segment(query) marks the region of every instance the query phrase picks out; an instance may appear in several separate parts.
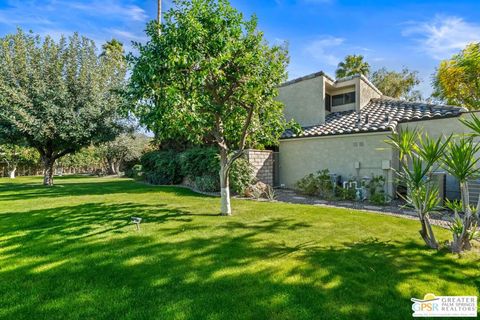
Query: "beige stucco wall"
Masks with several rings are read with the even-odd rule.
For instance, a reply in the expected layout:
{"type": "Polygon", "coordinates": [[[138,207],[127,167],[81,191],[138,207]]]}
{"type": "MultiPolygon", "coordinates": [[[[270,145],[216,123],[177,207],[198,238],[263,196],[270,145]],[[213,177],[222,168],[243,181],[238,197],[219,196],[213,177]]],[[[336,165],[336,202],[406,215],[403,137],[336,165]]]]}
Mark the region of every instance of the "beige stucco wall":
{"type": "Polygon", "coordinates": [[[368,84],[361,78],[358,78],[357,93],[357,111],[362,109],[365,105],[367,105],[372,98],[379,98],[382,96],[376,91],[368,84]]]}
{"type": "MultiPolygon", "coordinates": [[[[452,117],[454,118],[439,119],[413,122],[403,123],[399,125],[400,129],[410,128],[412,129],[416,128],[420,129],[424,132],[428,133],[429,136],[436,138],[443,135],[447,136],[453,133],[453,134],[458,135],[464,133],[471,133],[470,129],[460,122],[459,117],[452,117]]],[[[465,119],[471,119],[472,113],[464,113],[461,117],[465,119]]]]}
{"type": "MultiPolygon", "coordinates": [[[[389,133],[367,133],[365,134],[341,135],[326,137],[319,137],[281,140],[279,150],[279,173],[280,183],[285,185],[290,188],[294,188],[296,182],[307,174],[316,172],[322,169],[329,169],[331,173],[339,174],[345,180],[351,177],[361,177],[375,175],[384,175],[391,183],[393,175],[391,170],[382,170],[382,160],[393,160],[393,150],[385,142],[389,133]],[[355,169],[355,162],[360,161],[360,169],[355,169]]],[[[391,193],[392,186],[389,182],[389,187],[388,192],[391,193]]]]}
{"type": "Polygon", "coordinates": [[[284,113],[287,120],[295,119],[301,126],[307,126],[316,125],[324,122],[325,117],[324,98],[324,76],[319,76],[314,78],[305,80],[280,87],[279,92],[278,100],[283,102],[284,106],[284,113]]]}

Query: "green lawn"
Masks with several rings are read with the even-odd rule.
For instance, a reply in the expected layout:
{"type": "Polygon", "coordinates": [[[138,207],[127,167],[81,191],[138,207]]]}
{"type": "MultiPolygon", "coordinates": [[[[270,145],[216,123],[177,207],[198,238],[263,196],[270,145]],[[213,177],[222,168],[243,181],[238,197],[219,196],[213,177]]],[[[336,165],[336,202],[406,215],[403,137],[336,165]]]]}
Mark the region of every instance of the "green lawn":
{"type": "MultiPolygon", "coordinates": [[[[480,283],[480,255],[471,253],[460,259],[445,251],[436,252],[425,248],[418,236],[419,222],[357,211],[300,205],[233,200],[234,217],[218,217],[219,199],[198,195],[185,189],[149,186],[122,179],[64,177],[55,179],[57,184],[54,188],[42,188],[40,178],[0,179],[0,319],[301,319],[409,319],[411,314],[411,297],[420,297],[429,292],[439,295],[478,295],[480,283]],[[145,220],[139,233],[130,222],[130,216],[140,216],[145,220]]],[[[442,242],[449,238],[447,230],[435,229],[442,242]]]]}

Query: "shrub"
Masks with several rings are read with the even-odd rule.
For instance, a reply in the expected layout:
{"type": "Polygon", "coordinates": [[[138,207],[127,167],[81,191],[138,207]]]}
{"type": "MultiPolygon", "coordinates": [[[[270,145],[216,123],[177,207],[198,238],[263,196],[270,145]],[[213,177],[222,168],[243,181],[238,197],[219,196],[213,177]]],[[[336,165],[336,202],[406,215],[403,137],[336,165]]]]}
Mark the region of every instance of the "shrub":
{"type": "Polygon", "coordinates": [[[177,184],[181,182],[183,178],[180,168],[178,158],[178,154],[174,151],[154,151],[146,153],[142,156],[141,161],[146,181],[153,184],[177,184]]]}
{"type": "Polygon", "coordinates": [[[383,176],[373,176],[372,178],[366,186],[369,192],[369,202],[370,202],[377,205],[385,205],[387,202],[387,195],[386,195],[384,190],[385,180],[383,176]]]}
{"type": "Polygon", "coordinates": [[[234,162],[231,169],[229,177],[230,177],[230,184],[232,191],[239,194],[243,194],[246,188],[252,184],[253,180],[253,169],[251,165],[246,158],[241,157],[234,162]]]}
{"type": "Polygon", "coordinates": [[[218,176],[220,167],[219,164],[219,159],[217,149],[213,147],[194,147],[187,150],[180,154],[179,158],[182,175],[189,178],[189,179],[193,180],[200,175],[201,176],[207,175],[212,177],[216,175],[218,176]]]}
{"type": "Polygon", "coordinates": [[[328,168],[317,172],[318,185],[319,193],[320,197],[327,199],[333,199],[335,198],[334,185],[330,176],[328,168]]]}
{"type": "Polygon", "coordinates": [[[136,164],[132,166],[132,167],[125,170],[125,176],[131,178],[137,179],[141,177],[143,173],[142,165],[140,164],[136,164]]]}
{"type": "Polygon", "coordinates": [[[296,184],[296,188],[302,193],[308,195],[318,195],[319,190],[318,181],[316,177],[312,172],[299,180],[296,184]]]}
{"type": "Polygon", "coordinates": [[[195,188],[200,191],[207,192],[215,192],[219,190],[220,189],[219,180],[218,176],[204,175],[205,176],[196,177],[195,180],[195,188]]]}
{"type": "Polygon", "coordinates": [[[344,200],[348,200],[352,201],[356,200],[357,195],[356,194],[356,189],[353,187],[346,186],[345,188],[339,188],[339,194],[341,199],[344,200]]]}
{"type": "Polygon", "coordinates": [[[298,181],[296,184],[297,189],[301,192],[307,195],[317,195],[323,198],[328,199],[333,199],[335,195],[334,192],[334,185],[331,179],[328,169],[324,169],[319,171],[315,174],[312,173],[307,175],[298,181]]]}

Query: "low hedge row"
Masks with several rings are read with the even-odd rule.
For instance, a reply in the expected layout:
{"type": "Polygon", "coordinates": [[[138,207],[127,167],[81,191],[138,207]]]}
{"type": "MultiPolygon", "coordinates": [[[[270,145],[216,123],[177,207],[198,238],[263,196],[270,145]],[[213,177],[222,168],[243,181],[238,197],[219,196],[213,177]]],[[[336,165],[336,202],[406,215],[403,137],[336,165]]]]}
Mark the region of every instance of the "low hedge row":
{"type": "MultiPolygon", "coordinates": [[[[210,147],[194,147],[183,152],[167,151],[154,151],[144,154],[141,159],[141,163],[143,172],[143,176],[146,181],[153,184],[163,184],[168,185],[181,183],[186,177],[198,190],[209,192],[215,192],[220,190],[219,175],[220,165],[219,156],[216,148],[210,147]]],[[[230,174],[230,185],[233,192],[242,193],[252,182],[252,168],[246,159],[240,158],[235,161],[230,174]]]]}

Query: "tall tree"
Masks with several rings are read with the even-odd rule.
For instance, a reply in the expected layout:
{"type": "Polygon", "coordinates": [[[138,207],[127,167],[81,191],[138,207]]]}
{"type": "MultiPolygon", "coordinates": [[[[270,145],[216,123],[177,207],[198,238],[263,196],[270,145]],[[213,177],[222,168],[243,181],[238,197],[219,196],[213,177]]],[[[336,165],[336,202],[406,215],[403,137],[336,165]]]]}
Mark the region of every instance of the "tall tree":
{"type": "Polygon", "coordinates": [[[463,106],[470,110],[480,110],[480,43],[472,43],[459,53],[453,56],[451,59],[442,61],[437,70],[433,80],[434,91],[433,96],[447,102],[449,104],[463,106]]]}
{"type": "Polygon", "coordinates": [[[393,98],[402,99],[410,101],[415,100],[421,100],[421,95],[418,90],[413,90],[420,82],[417,71],[412,71],[407,68],[403,68],[401,72],[392,71],[385,68],[381,68],[373,73],[371,77],[372,82],[383,94],[393,98]]]}
{"type": "Polygon", "coordinates": [[[218,145],[220,154],[221,212],[225,215],[231,215],[229,180],[229,173],[235,160],[239,158],[247,146],[275,144],[286,126],[282,113],[282,104],[275,99],[278,93],[278,87],[286,78],[287,52],[283,46],[269,46],[264,39],[263,33],[257,30],[257,18],[246,19],[225,0],[176,0],[173,7],[165,15],[160,34],[156,31],[157,23],[150,24],[146,30],[151,39],[146,45],[136,44],[141,55],[130,57],[133,64],[131,83],[132,94],[138,99],[139,103],[135,111],[144,125],[157,134],[157,140],[186,137],[189,141],[200,143],[208,136],[218,145]]]}
{"type": "Polygon", "coordinates": [[[124,84],[126,65],[121,47],[115,40],[104,46],[105,51],[98,56],[94,42],[77,34],[67,38],[63,37],[57,42],[48,36],[43,39],[31,33],[26,34],[20,28],[16,34],[8,35],[0,39],[0,106],[2,110],[0,117],[0,136],[4,134],[21,136],[29,146],[36,148],[40,154],[44,167],[44,185],[53,185],[53,169],[56,160],[67,154],[75,152],[85,146],[114,139],[119,127],[119,107],[122,96],[116,91],[124,84]]]}
{"type": "Polygon", "coordinates": [[[108,173],[118,175],[122,166],[125,162],[137,159],[139,160],[144,151],[148,148],[151,139],[143,135],[138,134],[124,133],[119,136],[114,140],[104,144],[99,147],[99,153],[104,160],[108,173]]]}
{"type": "Polygon", "coordinates": [[[336,78],[342,78],[350,76],[358,75],[360,74],[368,77],[370,70],[370,66],[364,59],[363,55],[347,55],[342,62],[338,64],[336,72],[336,78]]]}

